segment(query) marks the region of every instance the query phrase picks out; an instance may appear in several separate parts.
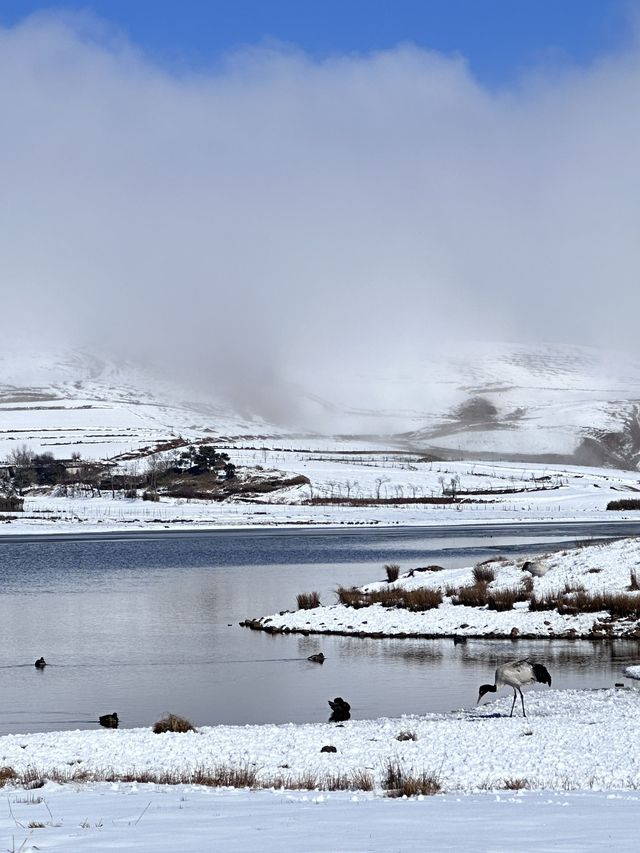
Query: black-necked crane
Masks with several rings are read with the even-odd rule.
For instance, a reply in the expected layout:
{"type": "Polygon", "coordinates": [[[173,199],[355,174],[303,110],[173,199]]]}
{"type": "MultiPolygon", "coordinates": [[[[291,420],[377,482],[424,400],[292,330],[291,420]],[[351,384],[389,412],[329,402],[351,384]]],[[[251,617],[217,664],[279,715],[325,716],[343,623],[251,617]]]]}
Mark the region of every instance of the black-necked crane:
{"type": "Polygon", "coordinates": [[[493,685],[485,684],[481,685],[479,689],[478,703],[487,692],[495,692],[503,686],[511,687],[515,691],[510,715],[512,717],[518,692],[521,696],[523,716],[526,717],[522,687],[536,682],[551,685],[551,675],[543,664],[532,662],[526,659],[506,663],[498,667],[495,672],[495,680],[493,685]]]}

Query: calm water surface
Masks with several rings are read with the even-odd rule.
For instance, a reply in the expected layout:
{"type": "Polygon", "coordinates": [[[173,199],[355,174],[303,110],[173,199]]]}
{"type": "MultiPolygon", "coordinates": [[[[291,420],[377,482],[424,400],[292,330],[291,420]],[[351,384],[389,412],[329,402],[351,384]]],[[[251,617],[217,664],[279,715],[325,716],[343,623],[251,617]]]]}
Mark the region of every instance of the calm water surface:
{"type": "Polygon", "coordinates": [[[238,627],[240,619],[295,607],[296,593],[318,590],[324,603],[334,602],[333,590],[339,585],[360,584],[384,575],[383,562],[399,562],[403,570],[433,562],[448,566],[467,565],[493,554],[535,553],[552,546],[534,535],[438,537],[422,529],[349,533],[290,532],[232,533],[179,538],[14,542],[0,541],[0,733],[94,727],[99,714],[117,710],[123,727],[145,726],[169,710],[187,716],[196,724],[287,722],[316,722],[328,719],[327,698],[340,695],[351,701],[353,717],[366,718],[472,707],[480,682],[490,681],[496,662],[532,654],[542,657],[553,674],[554,687],[604,687],[620,680],[623,666],[639,659],[638,643],[530,642],[470,641],[458,647],[450,641],[365,640],[339,637],[270,636],[238,627]],[[307,662],[307,656],[322,649],[327,659],[323,666],[307,662]],[[42,654],[49,663],[45,671],[37,671],[32,663],[42,654]]]}

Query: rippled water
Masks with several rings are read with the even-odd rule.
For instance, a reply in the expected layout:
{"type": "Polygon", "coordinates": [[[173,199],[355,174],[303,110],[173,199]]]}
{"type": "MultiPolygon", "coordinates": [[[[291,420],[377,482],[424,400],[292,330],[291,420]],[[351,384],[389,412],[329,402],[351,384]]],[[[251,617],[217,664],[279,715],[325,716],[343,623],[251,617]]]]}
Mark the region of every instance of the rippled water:
{"type": "Polygon", "coordinates": [[[450,641],[367,640],[338,637],[271,636],[238,627],[239,620],[295,606],[295,594],[318,589],[325,604],[334,600],[333,591],[339,584],[359,584],[383,576],[383,562],[398,561],[404,570],[428,561],[450,566],[470,564],[493,553],[529,553],[550,548],[528,534],[514,543],[502,537],[438,537],[420,530],[335,534],[306,531],[299,533],[233,533],[157,539],[152,538],[68,541],[0,542],[0,732],[93,727],[99,714],[117,710],[123,726],[149,725],[167,710],[183,714],[197,724],[322,721],[328,719],[327,699],[340,694],[351,702],[353,716],[363,718],[473,706],[480,682],[490,681],[496,662],[534,654],[545,660],[557,687],[603,687],[621,679],[622,666],[639,658],[637,643],[470,641],[458,647],[450,641]],[[307,656],[322,649],[327,659],[323,666],[307,662],[307,656]],[[42,654],[50,664],[39,672],[32,663],[42,654]]]}

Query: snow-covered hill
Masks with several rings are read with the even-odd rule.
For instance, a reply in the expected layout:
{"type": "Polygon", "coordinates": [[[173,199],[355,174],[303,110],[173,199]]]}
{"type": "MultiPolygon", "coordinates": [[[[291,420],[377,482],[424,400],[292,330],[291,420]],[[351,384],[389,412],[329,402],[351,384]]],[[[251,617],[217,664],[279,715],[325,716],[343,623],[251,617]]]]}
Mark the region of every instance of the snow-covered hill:
{"type": "Polygon", "coordinates": [[[195,389],[153,374],[142,367],[81,352],[33,353],[22,350],[0,356],[0,459],[21,443],[63,457],[75,449],[88,458],[109,458],[178,435],[186,438],[211,436],[212,441],[238,439],[274,440],[316,436],[327,449],[335,446],[334,436],[342,435],[341,448],[348,450],[350,434],[361,448],[363,435],[389,446],[403,447],[447,457],[574,463],[635,469],[640,458],[640,364],[624,355],[606,354],[580,346],[470,345],[419,362],[390,362],[386,369],[356,367],[311,374],[292,364],[273,393],[288,401],[277,425],[261,415],[260,403],[244,405],[242,411],[217,388],[215,376],[195,389]]]}
{"type": "Polygon", "coordinates": [[[78,450],[84,458],[110,458],[181,435],[185,438],[203,437],[211,434],[212,438],[264,435],[281,432],[258,416],[239,413],[212,390],[197,391],[159,377],[137,365],[126,362],[119,363],[84,352],[61,351],[43,354],[24,352],[0,355],[0,458],[4,458],[15,448],[24,444],[37,452],[50,452],[57,457],[65,457],[78,450]]]}
{"type": "Polygon", "coordinates": [[[338,372],[323,393],[304,395],[307,421],[315,417],[317,423],[334,423],[334,429],[377,434],[396,433],[406,445],[444,456],[574,462],[580,464],[635,468],[640,457],[640,363],[623,354],[601,352],[585,347],[551,345],[529,346],[513,344],[469,344],[424,361],[374,374],[338,372]]]}

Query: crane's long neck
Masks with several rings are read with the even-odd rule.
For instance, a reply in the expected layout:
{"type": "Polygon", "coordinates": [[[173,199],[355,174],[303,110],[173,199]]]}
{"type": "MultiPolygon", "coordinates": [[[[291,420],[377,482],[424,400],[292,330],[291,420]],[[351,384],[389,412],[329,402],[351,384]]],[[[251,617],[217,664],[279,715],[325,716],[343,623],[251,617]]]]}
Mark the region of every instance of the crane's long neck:
{"type": "Polygon", "coordinates": [[[479,700],[488,692],[496,692],[498,688],[495,682],[493,685],[487,684],[481,685],[479,689],[479,700]]]}

